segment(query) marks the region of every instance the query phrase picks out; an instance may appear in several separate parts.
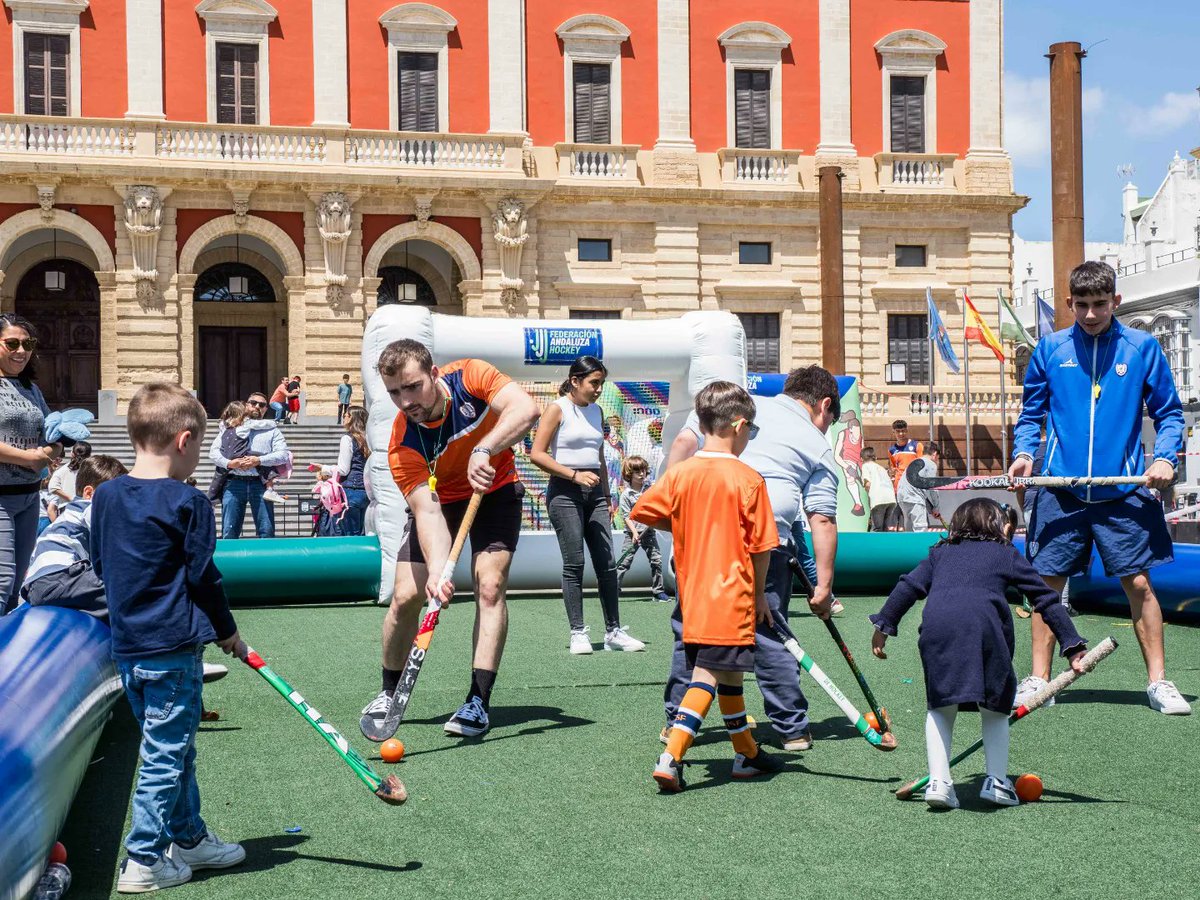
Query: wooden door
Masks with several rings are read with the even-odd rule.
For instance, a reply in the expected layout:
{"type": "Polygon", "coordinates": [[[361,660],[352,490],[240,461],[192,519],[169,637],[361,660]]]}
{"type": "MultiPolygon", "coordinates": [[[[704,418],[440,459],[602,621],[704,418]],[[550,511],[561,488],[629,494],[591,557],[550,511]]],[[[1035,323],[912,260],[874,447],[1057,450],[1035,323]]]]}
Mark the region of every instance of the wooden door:
{"type": "Polygon", "coordinates": [[[249,394],[256,391],[269,393],[270,385],[266,384],[267,329],[260,327],[203,327],[199,328],[199,348],[200,374],[199,397],[210,418],[218,418],[223,407],[230,401],[246,399],[249,394]]]}
{"type": "Polygon", "coordinates": [[[37,353],[38,383],[51,409],[84,408],[96,413],[100,378],[99,288],[94,274],[84,266],[72,260],[56,259],[36,264],[21,280],[16,295],[16,312],[34,324],[40,342],[37,353]],[[54,290],[47,287],[47,272],[62,272],[66,280],[54,290]]]}

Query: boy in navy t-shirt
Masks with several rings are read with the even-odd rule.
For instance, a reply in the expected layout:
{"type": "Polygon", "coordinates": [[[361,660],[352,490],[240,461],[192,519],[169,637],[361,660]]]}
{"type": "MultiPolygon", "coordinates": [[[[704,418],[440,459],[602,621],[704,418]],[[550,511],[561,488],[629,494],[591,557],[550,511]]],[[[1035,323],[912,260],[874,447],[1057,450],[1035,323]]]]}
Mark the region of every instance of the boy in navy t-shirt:
{"type": "Polygon", "coordinates": [[[195,739],[201,713],[202,656],[204,644],[215,641],[223,651],[242,657],[248,652],[238,634],[213,557],[215,546],[215,519],[210,503],[198,490],[182,482],[196,469],[206,424],[204,409],[190,393],[175,384],[157,383],[142,386],[129,403],[127,429],[137,454],[132,472],[97,487],[92,504],[91,557],[96,574],[102,579],[109,604],[113,654],[128,698],[142,730],[141,765],[133,802],[132,827],[125,839],[128,858],[123,862],[117,888],[122,894],[175,886],[191,879],[193,869],[229,867],[246,858],[241,845],[222,842],[203,822],[195,770],[195,739]]]}

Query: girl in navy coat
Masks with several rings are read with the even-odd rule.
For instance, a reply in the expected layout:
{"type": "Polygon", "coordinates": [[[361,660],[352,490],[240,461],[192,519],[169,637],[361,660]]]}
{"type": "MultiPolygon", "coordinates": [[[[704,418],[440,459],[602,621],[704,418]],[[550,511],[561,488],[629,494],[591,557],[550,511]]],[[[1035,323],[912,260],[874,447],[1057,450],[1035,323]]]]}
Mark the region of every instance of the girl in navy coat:
{"type": "Polygon", "coordinates": [[[1086,646],[1054,591],[1048,588],[1026,559],[1007,540],[1003,507],[988,498],[969,499],[954,512],[947,537],[934,546],[922,564],[902,577],[880,612],[869,618],[876,627],[871,651],[882,660],[887,636],[895,636],[901,618],[921,597],[926,599],[918,641],[927,692],[926,738],[930,780],[924,798],[933,809],[957,809],[958,805],[948,764],[956,711],[981,711],[987,774],[980,797],[998,805],[1016,805],[1019,801],[1008,775],[1008,716],[1018,684],[1012,662],[1015,650],[1013,623],[1005,592],[1010,586],[1020,591],[1046,619],[1072,667],[1078,670],[1086,646]]]}

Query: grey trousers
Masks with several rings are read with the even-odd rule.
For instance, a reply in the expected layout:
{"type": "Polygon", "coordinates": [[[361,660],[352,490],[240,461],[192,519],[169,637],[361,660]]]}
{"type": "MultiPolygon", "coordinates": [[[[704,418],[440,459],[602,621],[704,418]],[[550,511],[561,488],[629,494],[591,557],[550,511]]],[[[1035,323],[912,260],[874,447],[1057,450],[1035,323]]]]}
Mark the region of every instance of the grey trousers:
{"type": "Polygon", "coordinates": [[[36,491],[28,494],[0,495],[0,615],[9,612],[15,605],[36,542],[39,511],[39,496],[36,491]]]}
{"type": "MultiPolygon", "coordinates": [[[[657,595],[666,593],[662,570],[662,556],[654,529],[646,528],[638,540],[638,546],[645,551],[650,564],[652,581],[652,592],[657,595]]],[[[622,585],[625,576],[632,565],[637,554],[636,550],[630,552],[630,548],[634,542],[632,535],[626,529],[621,553],[618,558],[624,560],[617,567],[618,586],[622,585]]]]}
{"type": "Polygon", "coordinates": [[[582,587],[585,543],[589,552],[597,579],[602,609],[607,631],[620,626],[619,593],[612,540],[609,498],[601,483],[594,488],[586,489],[565,479],[552,476],[547,493],[549,515],[557,537],[563,562],[562,589],[569,625],[572,630],[581,630],[584,626],[582,587]]]}

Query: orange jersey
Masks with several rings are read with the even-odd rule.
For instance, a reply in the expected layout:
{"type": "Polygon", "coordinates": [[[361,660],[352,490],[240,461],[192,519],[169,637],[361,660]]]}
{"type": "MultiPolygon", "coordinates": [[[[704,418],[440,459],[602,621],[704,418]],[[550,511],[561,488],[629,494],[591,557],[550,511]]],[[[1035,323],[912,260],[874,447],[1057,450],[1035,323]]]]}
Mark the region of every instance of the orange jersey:
{"type": "MultiPolygon", "coordinates": [[[[450,395],[446,413],[442,419],[419,425],[410,423],[402,411],[396,416],[389,446],[389,463],[394,480],[405,496],[422,485],[427,485],[432,474],[436,477],[438,494],[442,502],[452,502],[469,498],[474,493],[466,474],[470,453],[497,423],[498,416],[489,406],[494,396],[512,380],[482,360],[469,359],[452,362],[440,368],[439,382],[450,395]]],[[[505,449],[490,457],[496,473],[492,490],[517,481],[512,449],[505,449]]]]}
{"type": "Polygon", "coordinates": [[[892,445],[889,449],[889,459],[894,469],[893,479],[894,487],[898,489],[906,468],[914,461],[922,456],[924,452],[923,444],[915,439],[911,439],[903,445],[892,445]]]}
{"type": "Polygon", "coordinates": [[[669,527],[672,533],[683,625],[683,640],[691,643],[746,647],[755,643],[755,580],[751,556],[778,546],[778,533],[763,477],[733,455],[702,452],[673,467],[639,497],[630,514],[630,519],[655,528],[669,527]]]}

